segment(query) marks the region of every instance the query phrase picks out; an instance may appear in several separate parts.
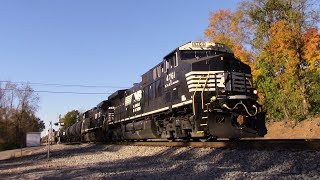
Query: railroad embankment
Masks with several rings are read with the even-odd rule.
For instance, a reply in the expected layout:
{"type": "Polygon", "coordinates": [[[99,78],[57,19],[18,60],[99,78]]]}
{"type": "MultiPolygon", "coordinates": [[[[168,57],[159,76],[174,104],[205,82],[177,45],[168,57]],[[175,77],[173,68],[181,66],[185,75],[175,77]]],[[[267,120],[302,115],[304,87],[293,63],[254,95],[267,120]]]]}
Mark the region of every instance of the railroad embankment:
{"type": "Polygon", "coordinates": [[[293,122],[295,121],[291,121],[271,122],[267,123],[268,134],[264,138],[271,139],[320,139],[320,117],[316,117],[318,118],[311,118],[298,123],[293,122]]]}

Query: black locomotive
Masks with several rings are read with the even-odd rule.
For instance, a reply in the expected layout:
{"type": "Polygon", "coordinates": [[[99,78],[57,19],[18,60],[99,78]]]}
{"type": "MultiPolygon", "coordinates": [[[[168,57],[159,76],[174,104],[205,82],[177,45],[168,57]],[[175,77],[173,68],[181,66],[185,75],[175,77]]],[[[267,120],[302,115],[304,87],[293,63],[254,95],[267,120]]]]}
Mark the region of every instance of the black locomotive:
{"type": "Polygon", "coordinates": [[[232,51],[223,44],[203,42],[188,42],[173,51],[163,58],[163,61],[142,75],[142,81],[131,88],[116,91],[96,107],[84,113],[78,122],[64,131],[63,139],[88,141],[109,140],[142,140],[163,138],[172,140],[179,139],[207,139],[226,138],[263,137],[267,132],[265,125],[265,114],[262,110],[262,106],[257,103],[257,92],[253,87],[251,71],[250,67],[235,58],[232,51]]]}

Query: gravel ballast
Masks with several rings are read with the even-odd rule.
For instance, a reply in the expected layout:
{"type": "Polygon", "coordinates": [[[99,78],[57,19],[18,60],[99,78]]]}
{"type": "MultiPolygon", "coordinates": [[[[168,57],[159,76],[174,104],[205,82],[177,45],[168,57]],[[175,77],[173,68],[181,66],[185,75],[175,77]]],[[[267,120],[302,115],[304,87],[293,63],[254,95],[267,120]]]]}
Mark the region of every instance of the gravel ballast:
{"type": "Polygon", "coordinates": [[[129,146],[94,144],[83,144],[81,145],[56,145],[52,146],[51,157],[51,161],[47,161],[47,149],[44,147],[34,151],[32,154],[24,157],[0,161],[0,179],[68,179],[72,178],[81,179],[189,179],[213,178],[226,179],[320,179],[320,151],[271,150],[250,150],[228,149],[195,148],[185,147],[161,147],[139,146],[129,146]]]}

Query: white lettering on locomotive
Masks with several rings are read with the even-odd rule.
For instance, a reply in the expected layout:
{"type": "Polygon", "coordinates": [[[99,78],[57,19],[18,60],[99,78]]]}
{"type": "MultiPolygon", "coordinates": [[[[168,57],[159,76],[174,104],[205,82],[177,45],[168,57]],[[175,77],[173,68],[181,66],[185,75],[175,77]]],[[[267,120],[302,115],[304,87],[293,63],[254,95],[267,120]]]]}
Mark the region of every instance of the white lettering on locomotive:
{"type": "Polygon", "coordinates": [[[206,47],[206,42],[192,42],[192,47],[206,47]]]}
{"type": "Polygon", "coordinates": [[[125,97],[125,106],[128,106],[137,102],[140,104],[140,103],[142,96],[142,90],[138,90],[138,91],[131,94],[125,97]]]}
{"type": "Polygon", "coordinates": [[[165,88],[169,87],[175,84],[179,83],[179,80],[175,80],[176,78],[176,73],[174,72],[172,72],[168,74],[167,73],[166,80],[165,88]]]}
{"type": "Polygon", "coordinates": [[[168,81],[172,80],[176,78],[176,76],[175,72],[170,72],[172,73],[167,74],[166,79],[166,81],[168,81]]]}
{"type": "Polygon", "coordinates": [[[141,106],[140,102],[133,104],[133,112],[137,112],[141,110],[141,106]]]}

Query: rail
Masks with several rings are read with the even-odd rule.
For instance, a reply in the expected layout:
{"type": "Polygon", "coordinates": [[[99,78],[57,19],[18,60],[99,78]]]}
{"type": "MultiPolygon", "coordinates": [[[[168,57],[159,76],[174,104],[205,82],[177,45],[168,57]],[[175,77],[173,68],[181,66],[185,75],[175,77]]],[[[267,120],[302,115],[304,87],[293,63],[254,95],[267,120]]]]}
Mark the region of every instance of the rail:
{"type": "MultiPolygon", "coordinates": [[[[262,139],[260,140],[253,139],[249,140],[237,140],[239,141],[222,140],[211,142],[181,142],[183,141],[177,142],[158,141],[134,142],[118,142],[114,144],[121,145],[144,146],[155,146],[178,147],[184,147],[207,148],[212,148],[235,149],[255,149],[272,150],[279,149],[302,150],[311,150],[320,151],[320,139],[262,139]]],[[[110,143],[113,144],[115,143],[110,143]]]]}

